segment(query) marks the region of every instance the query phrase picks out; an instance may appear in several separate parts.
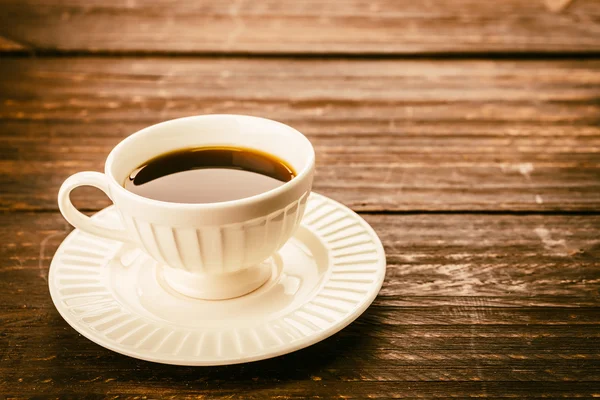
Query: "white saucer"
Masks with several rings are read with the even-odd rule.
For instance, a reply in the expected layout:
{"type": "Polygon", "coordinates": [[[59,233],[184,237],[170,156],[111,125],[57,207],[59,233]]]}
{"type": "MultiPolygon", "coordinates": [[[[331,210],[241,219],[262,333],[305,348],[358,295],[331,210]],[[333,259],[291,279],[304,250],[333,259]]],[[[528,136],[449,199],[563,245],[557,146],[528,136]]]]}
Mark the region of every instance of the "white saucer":
{"type": "MultiPolygon", "coordinates": [[[[62,316],[75,330],[101,346],[132,357],[162,363],[181,365],[219,365],[240,363],[269,358],[301,349],[329,337],[349,324],[367,309],[379,291],[385,275],[386,261],[382,244],[374,231],[362,218],[346,207],[321,195],[312,193],[301,226],[291,240],[271,259],[273,274],[269,281],[251,294],[229,300],[211,301],[190,298],[173,291],[164,281],[161,266],[139,249],[126,246],[119,242],[103,239],[75,230],[62,243],[52,261],[49,274],[49,287],[54,304],[62,316]]],[[[117,227],[121,224],[114,207],[109,207],[96,214],[93,218],[117,227]]]]}

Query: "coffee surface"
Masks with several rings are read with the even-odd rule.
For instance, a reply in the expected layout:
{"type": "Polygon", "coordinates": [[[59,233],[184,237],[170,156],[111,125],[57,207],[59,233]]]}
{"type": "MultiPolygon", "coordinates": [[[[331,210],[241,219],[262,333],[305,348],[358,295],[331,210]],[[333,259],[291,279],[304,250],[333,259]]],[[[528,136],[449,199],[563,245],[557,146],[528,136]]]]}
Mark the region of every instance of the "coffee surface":
{"type": "Polygon", "coordinates": [[[272,155],[251,149],[231,147],[203,147],[180,150],[164,154],[150,160],[134,170],[122,185],[128,190],[146,198],[175,203],[211,203],[235,200],[259,194],[280,186],[294,178],[295,172],[288,164],[272,155]]]}

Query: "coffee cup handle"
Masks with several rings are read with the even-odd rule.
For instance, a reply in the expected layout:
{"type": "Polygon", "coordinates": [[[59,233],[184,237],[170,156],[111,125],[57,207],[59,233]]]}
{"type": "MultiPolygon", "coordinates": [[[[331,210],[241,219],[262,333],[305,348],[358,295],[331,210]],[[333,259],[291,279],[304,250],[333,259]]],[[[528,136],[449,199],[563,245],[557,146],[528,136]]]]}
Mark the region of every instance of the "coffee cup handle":
{"type": "Polygon", "coordinates": [[[71,191],[80,186],[90,186],[95,187],[101,190],[113,201],[109,193],[108,182],[106,175],[98,172],[86,171],[76,173],[65,180],[62,184],[58,194],[58,202],[59,208],[63,216],[70,224],[82,231],[101,237],[120,241],[124,242],[133,243],[133,242],[126,230],[109,228],[93,220],[75,208],[71,201],[70,196],[71,191]]]}

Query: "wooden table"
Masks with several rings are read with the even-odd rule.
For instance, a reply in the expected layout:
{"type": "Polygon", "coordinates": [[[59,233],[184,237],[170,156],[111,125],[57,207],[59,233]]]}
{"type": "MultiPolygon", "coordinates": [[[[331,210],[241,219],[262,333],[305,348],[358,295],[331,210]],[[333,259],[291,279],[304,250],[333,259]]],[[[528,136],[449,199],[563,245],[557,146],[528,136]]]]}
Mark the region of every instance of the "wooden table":
{"type": "MultiPolygon", "coordinates": [[[[316,399],[474,397],[498,398],[585,397],[600,396],[600,2],[593,0],[292,1],[146,0],[1,0],[0,5],[0,256],[0,397],[153,398],[316,399]],[[258,115],[286,122],[304,132],[316,147],[318,168],[314,189],[357,210],[376,230],[384,243],[388,266],[385,284],[373,305],[356,322],[326,341],[286,356],[250,364],[210,368],[173,367],[140,361],[113,353],[80,336],[63,321],[53,306],[47,288],[48,266],[57,247],[71,229],[58,212],[55,195],[64,178],[79,170],[101,170],[108,151],[121,139],[140,128],[166,119],[205,113],[237,113],[258,115]]],[[[92,213],[110,204],[99,191],[79,189],[74,195],[75,204],[92,213]]]]}

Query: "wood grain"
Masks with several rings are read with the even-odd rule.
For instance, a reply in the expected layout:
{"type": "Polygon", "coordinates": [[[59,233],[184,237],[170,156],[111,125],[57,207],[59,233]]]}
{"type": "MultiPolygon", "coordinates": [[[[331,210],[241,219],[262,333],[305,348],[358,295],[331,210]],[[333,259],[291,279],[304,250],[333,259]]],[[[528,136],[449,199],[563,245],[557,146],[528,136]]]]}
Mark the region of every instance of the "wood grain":
{"type": "Polygon", "coordinates": [[[156,0],[140,2],[133,0],[45,0],[1,0],[0,30],[18,42],[30,43],[36,49],[56,51],[115,52],[224,53],[385,54],[541,52],[599,52],[600,46],[598,38],[600,7],[596,0],[575,0],[568,8],[554,0],[504,0],[497,2],[473,0],[440,0],[429,2],[403,0],[366,2],[361,0],[335,1],[310,1],[306,2],[269,0],[259,2],[206,0],[200,1],[172,0],[156,0]]]}
{"type": "Polygon", "coordinates": [[[388,398],[392,395],[405,398],[485,396],[495,398],[515,396],[521,398],[586,396],[596,393],[600,376],[600,216],[420,215],[365,215],[385,244],[389,267],[381,294],[365,314],[347,328],[327,341],[289,355],[247,365],[210,368],[195,368],[164,366],[127,358],[100,347],[77,334],[56,313],[47,290],[47,269],[54,251],[70,229],[58,213],[8,213],[0,215],[0,314],[0,394],[21,397],[78,395],[84,391],[91,396],[204,396],[211,398],[255,399],[281,395],[290,398],[388,398]]]}
{"type": "Polygon", "coordinates": [[[25,50],[25,46],[24,46],[9,39],[0,35],[0,52],[21,52],[25,50]]]}
{"type": "MultiPolygon", "coordinates": [[[[0,162],[1,209],[56,210],[56,192],[66,176],[81,170],[101,170],[109,150],[124,137],[149,124],[180,116],[209,113],[237,113],[259,115],[286,122],[304,132],[316,146],[318,166],[314,189],[360,211],[501,210],[542,211],[595,211],[600,204],[600,102],[600,61],[446,61],[338,60],[158,58],[84,58],[5,59],[0,65],[0,137],[3,143],[0,162]]],[[[98,210],[109,203],[98,191],[84,191],[78,206],[98,210]]]]}

